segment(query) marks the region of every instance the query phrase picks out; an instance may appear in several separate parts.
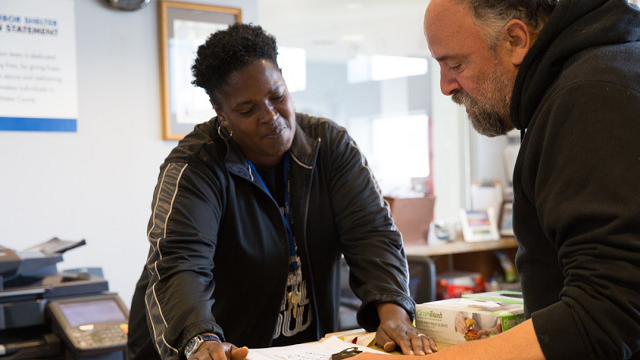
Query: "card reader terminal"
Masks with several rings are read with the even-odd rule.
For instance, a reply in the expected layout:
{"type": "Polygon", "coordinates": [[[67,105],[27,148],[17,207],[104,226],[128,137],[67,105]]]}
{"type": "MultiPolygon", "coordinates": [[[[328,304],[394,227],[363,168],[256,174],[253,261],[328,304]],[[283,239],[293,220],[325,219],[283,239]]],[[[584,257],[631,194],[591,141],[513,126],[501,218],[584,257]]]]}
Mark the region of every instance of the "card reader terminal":
{"type": "Polygon", "coordinates": [[[127,340],[129,312],[119,297],[114,294],[78,298],[73,298],[49,301],[48,308],[54,326],[54,330],[67,344],[72,351],[80,355],[94,355],[108,353],[125,349],[127,340]]]}

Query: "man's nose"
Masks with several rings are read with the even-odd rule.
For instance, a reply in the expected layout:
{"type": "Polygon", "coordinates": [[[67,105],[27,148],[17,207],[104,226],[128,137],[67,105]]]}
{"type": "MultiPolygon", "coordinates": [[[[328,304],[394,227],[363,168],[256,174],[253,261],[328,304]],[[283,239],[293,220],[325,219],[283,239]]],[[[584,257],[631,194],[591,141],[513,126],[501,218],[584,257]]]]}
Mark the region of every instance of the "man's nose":
{"type": "Polygon", "coordinates": [[[441,76],[440,85],[442,93],[447,96],[451,96],[455,92],[462,89],[456,78],[451,73],[445,69],[441,69],[441,76]]]}

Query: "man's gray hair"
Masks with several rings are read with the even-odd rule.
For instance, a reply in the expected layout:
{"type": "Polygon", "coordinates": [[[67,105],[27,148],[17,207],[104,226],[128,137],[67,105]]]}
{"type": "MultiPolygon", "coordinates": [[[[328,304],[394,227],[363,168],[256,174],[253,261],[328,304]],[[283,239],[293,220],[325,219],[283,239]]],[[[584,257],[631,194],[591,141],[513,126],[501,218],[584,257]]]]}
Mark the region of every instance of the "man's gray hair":
{"type": "Polygon", "coordinates": [[[466,5],[471,9],[479,26],[493,51],[502,37],[502,30],[505,24],[514,18],[523,21],[528,27],[530,31],[536,34],[540,32],[542,28],[547,22],[552,12],[556,6],[559,0],[456,0],[466,5]]]}

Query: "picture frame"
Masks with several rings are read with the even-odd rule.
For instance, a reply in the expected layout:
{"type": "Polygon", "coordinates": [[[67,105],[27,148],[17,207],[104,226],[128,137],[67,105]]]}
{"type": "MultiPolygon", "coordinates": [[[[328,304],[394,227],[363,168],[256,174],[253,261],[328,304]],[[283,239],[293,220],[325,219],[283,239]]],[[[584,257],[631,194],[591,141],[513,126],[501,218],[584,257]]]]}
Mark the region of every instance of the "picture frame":
{"type": "Polygon", "coordinates": [[[485,210],[470,210],[460,209],[460,219],[463,237],[464,241],[470,242],[489,241],[495,241],[500,239],[500,236],[496,222],[495,211],[491,206],[485,210]]]}
{"type": "Polygon", "coordinates": [[[502,202],[499,220],[498,225],[499,223],[499,232],[501,236],[508,236],[513,237],[514,235],[512,217],[512,204],[513,204],[512,200],[506,200],[502,202]]]}
{"type": "Polygon", "coordinates": [[[160,55],[162,111],[162,131],[164,140],[180,140],[187,134],[193,130],[194,126],[208,120],[215,115],[205,91],[191,84],[192,80],[191,67],[196,56],[197,49],[208,37],[211,33],[225,29],[230,25],[241,22],[242,11],[238,8],[227,7],[171,1],[159,1],[160,55]]]}

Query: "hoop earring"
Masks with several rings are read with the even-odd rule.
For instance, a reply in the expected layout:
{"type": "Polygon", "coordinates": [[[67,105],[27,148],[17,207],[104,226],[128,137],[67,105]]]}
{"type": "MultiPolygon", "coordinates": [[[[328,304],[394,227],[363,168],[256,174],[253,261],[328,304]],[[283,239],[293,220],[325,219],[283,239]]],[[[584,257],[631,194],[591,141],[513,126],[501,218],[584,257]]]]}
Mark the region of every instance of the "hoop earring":
{"type": "Polygon", "coordinates": [[[221,127],[219,124],[217,131],[219,135],[222,139],[226,141],[228,140],[232,137],[233,133],[232,130],[230,133],[228,137],[223,136],[222,132],[221,131],[221,127]]]}

